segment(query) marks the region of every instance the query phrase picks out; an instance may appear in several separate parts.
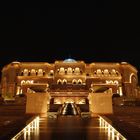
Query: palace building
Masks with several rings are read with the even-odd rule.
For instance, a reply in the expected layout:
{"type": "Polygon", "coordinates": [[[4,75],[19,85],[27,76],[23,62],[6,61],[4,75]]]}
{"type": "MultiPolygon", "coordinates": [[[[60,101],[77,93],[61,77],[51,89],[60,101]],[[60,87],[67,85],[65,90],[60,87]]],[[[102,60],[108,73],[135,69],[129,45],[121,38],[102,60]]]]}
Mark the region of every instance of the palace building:
{"type": "Polygon", "coordinates": [[[118,63],[100,62],[95,62],[88,64],[83,61],[77,61],[73,59],[67,59],[63,61],[55,61],[54,63],[40,62],[13,62],[3,67],[2,72],[1,85],[1,89],[2,95],[5,99],[7,98],[11,99],[20,94],[29,94],[31,95],[37,93],[41,96],[46,93],[48,94],[49,104],[62,104],[65,102],[74,102],[77,104],[85,104],[89,102],[89,94],[100,93],[100,92],[105,93],[117,94],[120,96],[133,97],[137,97],[137,88],[138,82],[137,69],[129,63],[125,62],[118,63]]]}
{"type": "Polygon", "coordinates": [[[46,90],[50,92],[51,96],[57,97],[62,96],[85,96],[91,89],[94,93],[94,86],[96,90],[97,86],[107,87],[111,89],[112,93],[119,94],[120,96],[124,95],[134,97],[137,95],[136,91],[138,82],[137,69],[133,66],[125,62],[119,63],[93,63],[87,64],[82,61],[77,61],[73,59],[67,59],[63,61],[57,61],[56,60],[54,64],[50,64],[45,62],[13,62],[5,66],[2,70],[2,77],[1,82],[2,94],[5,98],[6,96],[13,97],[18,94],[24,94],[27,92],[33,92],[46,90]]]}

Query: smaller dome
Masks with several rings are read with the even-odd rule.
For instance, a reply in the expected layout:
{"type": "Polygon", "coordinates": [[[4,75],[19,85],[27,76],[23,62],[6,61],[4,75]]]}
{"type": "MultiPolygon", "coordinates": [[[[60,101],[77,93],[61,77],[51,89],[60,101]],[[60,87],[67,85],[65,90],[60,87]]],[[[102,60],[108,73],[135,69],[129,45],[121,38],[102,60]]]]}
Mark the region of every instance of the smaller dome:
{"type": "Polygon", "coordinates": [[[121,62],[121,64],[127,64],[127,62],[121,62]]]}
{"type": "Polygon", "coordinates": [[[11,62],[14,64],[19,64],[21,62],[15,61],[11,62]]]}
{"type": "Polygon", "coordinates": [[[67,58],[69,59],[66,59],[62,62],[66,63],[70,63],[73,62],[71,63],[76,62],[76,60],[71,58],[67,58]]]}

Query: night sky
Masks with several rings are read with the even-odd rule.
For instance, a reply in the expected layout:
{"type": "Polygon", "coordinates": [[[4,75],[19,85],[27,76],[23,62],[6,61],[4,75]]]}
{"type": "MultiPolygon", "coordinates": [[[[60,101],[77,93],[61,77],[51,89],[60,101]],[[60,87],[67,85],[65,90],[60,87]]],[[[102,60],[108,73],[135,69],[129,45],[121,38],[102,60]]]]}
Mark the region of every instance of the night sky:
{"type": "Polygon", "coordinates": [[[1,18],[0,35],[1,33],[0,50],[0,69],[6,64],[15,61],[44,61],[52,63],[56,60],[61,60],[65,59],[69,57],[73,58],[77,60],[83,60],[88,63],[93,62],[117,62],[126,61],[130,63],[140,70],[140,54],[138,49],[140,45],[139,32],[140,34],[139,19],[139,15],[137,7],[137,4],[132,5],[131,3],[124,6],[120,4],[114,6],[114,3],[102,1],[101,3],[95,1],[94,3],[83,3],[81,2],[74,5],[73,4],[62,7],[50,6],[45,6],[29,7],[25,6],[19,7],[4,7],[0,9],[1,18]]]}

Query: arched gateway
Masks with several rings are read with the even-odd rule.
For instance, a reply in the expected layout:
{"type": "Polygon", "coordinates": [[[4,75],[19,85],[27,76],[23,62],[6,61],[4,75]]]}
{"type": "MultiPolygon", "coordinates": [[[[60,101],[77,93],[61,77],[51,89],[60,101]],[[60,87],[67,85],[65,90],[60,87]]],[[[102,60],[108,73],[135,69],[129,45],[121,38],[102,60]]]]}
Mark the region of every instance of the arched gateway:
{"type": "MultiPolygon", "coordinates": [[[[88,64],[83,61],[77,61],[73,59],[67,59],[63,61],[55,61],[55,63],[39,62],[13,62],[3,67],[2,71],[1,88],[2,95],[5,99],[14,99],[16,95],[25,94],[27,97],[27,112],[37,113],[41,113],[46,111],[46,106],[48,106],[48,109],[51,104],[62,104],[66,102],[73,102],[77,104],[89,104],[91,112],[93,107],[102,105],[101,109],[105,104],[108,106],[112,106],[111,96],[115,93],[121,96],[129,96],[133,97],[137,96],[137,84],[138,80],[137,75],[137,69],[130,64],[125,62],[119,63],[107,63],[109,62],[96,63],[96,62],[88,64]],[[106,103],[109,101],[109,104],[106,103]]],[[[99,114],[100,113],[112,113],[112,108],[103,112],[98,107],[97,112],[100,110],[99,114]]]]}

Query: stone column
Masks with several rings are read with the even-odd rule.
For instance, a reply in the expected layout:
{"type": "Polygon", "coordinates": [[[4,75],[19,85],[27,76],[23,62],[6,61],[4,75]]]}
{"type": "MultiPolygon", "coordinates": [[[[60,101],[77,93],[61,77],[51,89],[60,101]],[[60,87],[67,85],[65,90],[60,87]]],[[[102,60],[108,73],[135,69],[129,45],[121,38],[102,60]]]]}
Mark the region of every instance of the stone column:
{"type": "Polygon", "coordinates": [[[10,99],[14,99],[15,93],[15,84],[13,83],[12,83],[8,84],[8,86],[7,97],[10,99]]]}
{"type": "Polygon", "coordinates": [[[126,96],[128,97],[132,97],[133,96],[132,93],[132,87],[131,83],[124,83],[124,91],[126,96]]]}

